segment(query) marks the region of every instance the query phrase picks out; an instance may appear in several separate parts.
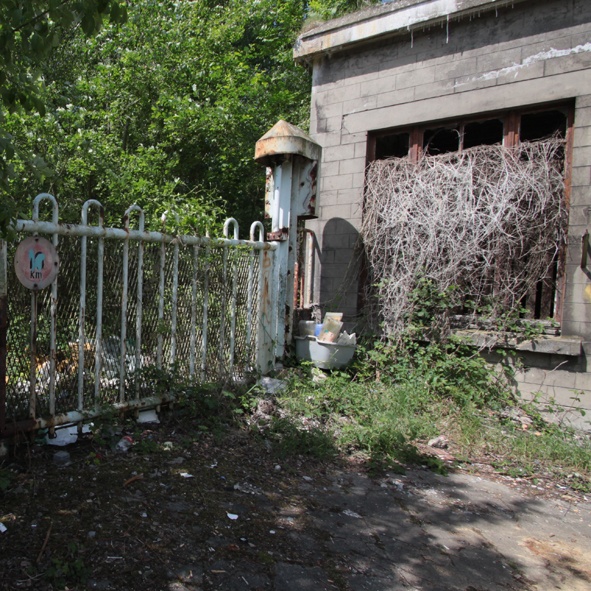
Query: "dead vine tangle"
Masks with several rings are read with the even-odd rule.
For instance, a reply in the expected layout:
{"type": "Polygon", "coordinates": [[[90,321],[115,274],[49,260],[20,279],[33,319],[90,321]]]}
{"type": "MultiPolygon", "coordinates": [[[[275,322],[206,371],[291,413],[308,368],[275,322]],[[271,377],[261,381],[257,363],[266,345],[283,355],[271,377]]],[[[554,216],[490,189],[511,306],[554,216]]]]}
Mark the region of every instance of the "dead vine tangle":
{"type": "Polygon", "coordinates": [[[564,199],[563,163],[564,141],[557,137],[508,149],[499,145],[483,146],[437,156],[425,156],[418,162],[397,158],[375,161],[368,166],[366,201],[361,232],[378,298],[380,315],[389,334],[396,334],[402,329],[413,305],[410,295],[421,277],[428,279],[440,293],[453,286],[457,302],[472,301],[477,308],[487,302],[493,315],[517,307],[536,282],[546,278],[565,239],[567,215],[564,199]]]}

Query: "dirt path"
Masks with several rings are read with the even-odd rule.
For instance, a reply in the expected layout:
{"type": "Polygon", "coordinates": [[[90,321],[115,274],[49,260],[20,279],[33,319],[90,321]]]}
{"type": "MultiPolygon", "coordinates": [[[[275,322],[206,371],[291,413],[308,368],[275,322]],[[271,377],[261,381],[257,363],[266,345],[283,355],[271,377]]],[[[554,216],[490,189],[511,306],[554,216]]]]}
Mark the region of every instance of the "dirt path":
{"type": "Polygon", "coordinates": [[[263,443],[238,432],[216,444],[210,437],[196,437],[185,427],[173,424],[142,432],[134,449],[122,455],[81,441],[68,448],[73,463],[60,468],[53,463],[55,449],[45,446],[28,450],[11,466],[14,476],[8,489],[0,498],[0,520],[7,530],[0,534],[0,589],[74,589],[168,591],[224,589],[289,591],[310,590],[384,591],[388,590],[475,591],[503,589],[544,591],[558,589],[576,591],[591,588],[591,504],[532,496],[495,480],[458,472],[444,478],[422,469],[411,469],[405,474],[369,478],[361,463],[320,463],[302,459],[277,459],[263,443]]]}

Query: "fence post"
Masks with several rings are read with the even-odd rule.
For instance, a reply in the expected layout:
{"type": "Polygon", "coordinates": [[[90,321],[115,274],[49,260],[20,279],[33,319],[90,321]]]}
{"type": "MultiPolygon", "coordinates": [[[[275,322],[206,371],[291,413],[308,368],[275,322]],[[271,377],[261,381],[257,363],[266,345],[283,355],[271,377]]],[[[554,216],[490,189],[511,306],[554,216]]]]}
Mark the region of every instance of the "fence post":
{"type": "Polygon", "coordinates": [[[7,242],[4,240],[0,240],[0,439],[5,429],[6,415],[6,394],[7,372],[7,342],[8,320],[8,293],[7,270],[7,242]]]}
{"type": "Polygon", "coordinates": [[[259,331],[258,369],[265,374],[274,368],[274,360],[284,357],[286,345],[290,345],[293,327],[294,272],[297,255],[297,220],[315,218],[316,180],[317,165],[322,148],[300,129],[282,120],[256,142],[255,160],[267,167],[267,177],[265,201],[265,217],[271,219],[271,230],[266,239],[277,243],[272,265],[262,265],[263,283],[259,331]]]}

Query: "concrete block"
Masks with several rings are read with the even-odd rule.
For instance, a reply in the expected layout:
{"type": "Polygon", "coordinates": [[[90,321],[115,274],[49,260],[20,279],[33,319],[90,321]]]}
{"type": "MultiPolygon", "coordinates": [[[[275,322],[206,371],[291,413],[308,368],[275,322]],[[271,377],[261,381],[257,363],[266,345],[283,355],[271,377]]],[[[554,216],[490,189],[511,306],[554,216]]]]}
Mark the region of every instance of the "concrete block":
{"type": "MultiPolygon", "coordinates": [[[[548,389],[548,393],[553,396],[555,404],[566,407],[573,407],[586,409],[590,409],[591,405],[591,397],[588,392],[582,395],[568,388],[564,388],[556,386],[548,389]]],[[[560,410],[556,411],[560,413],[560,410]]]]}
{"type": "MultiPolygon", "coordinates": [[[[589,209],[585,206],[576,206],[570,208],[569,217],[569,226],[574,235],[579,234],[579,236],[584,233],[584,228],[589,224],[589,209]]],[[[581,173],[576,175],[582,177],[581,184],[587,179],[587,182],[591,182],[591,167],[585,167],[578,169],[581,173]]],[[[573,186],[576,181],[573,179],[573,186]]]]}
{"type": "MultiPolygon", "coordinates": [[[[377,108],[392,106],[407,103],[414,101],[414,95],[415,87],[410,87],[405,89],[387,93],[383,93],[377,96],[377,108]]],[[[389,125],[384,125],[380,127],[369,127],[369,129],[379,129],[387,127],[389,125]]]]}
{"type": "Polygon", "coordinates": [[[339,132],[341,128],[342,122],[342,116],[336,116],[326,119],[318,119],[316,123],[317,131],[327,133],[335,132],[339,132]]]}
{"type": "MultiPolygon", "coordinates": [[[[576,207],[587,207],[591,202],[591,186],[587,185],[573,185],[571,193],[571,208],[576,207]]],[[[575,168],[584,168],[591,163],[588,162],[582,166],[575,168]]],[[[569,221],[569,235],[573,226],[569,221]]]]}
{"type": "MultiPolygon", "coordinates": [[[[564,302],[563,315],[564,319],[568,318],[572,322],[578,322],[591,323],[591,304],[580,301],[573,301],[572,299],[564,302]]],[[[576,290],[571,289],[571,292],[576,290]]],[[[580,298],[582,301],[582,294],[580,298]]]]}
{"type": "Polygon", "coordinates": [[[577,390],[581,390],[584,391],[591,392],[591,373],[585,372],[580,372],[576,374],[575,386],[573,387],[577,390]]]}
{"type": "Polygon", "coordinates": [[[367,140],[367,132],[366,131],[354,133],[348,133],[345,129],[342,131],[341,142],[342,145],[349,144],[363,143],[364,147],[367,140]]]}
{"type": "Polygon", "coordinates": [[[330,105],[336,103],[340,103],[361,96],[361,84],[353,84],[348,86],[340,85],[328,91],[324,91],[317,94],[317,103],[324,105],[330,105]]]}
{"type": "Polygon", "coordinates": [[[337,234],[358,235],[358,230],[354,225],[350,223],[349,219],[340,218],[336,218],[331,221],[329,226],[325,228],[327,233],[337,234]]]}
{"type": "Polygon", "coordinates": [[[343,113],[343,103],[338,103],[326,104],[318,103],[316,106],[316,115],[318,119],[324,119],[332,117],[340,117],[343,113]]]}
{"type": "Polygon", "coordinates": [[[512,84],[521,81],[536,78],[543,78],[545,66],[544,62],[536,62],[516,69],[500,70],[497,80],[497,85],[508,84],[512,84]]]}
{"type": "Polygon", "coordinates": [[[331,248],[324,246],[320,258],[322,266],[332,264],[335,262],[335,252],[337,252],[336,248],[331,248]]]}
{"type": "MultiPolygon", "coordinates": [[[[591,183],[591,166],[581,166],[572,169],[571,185],[574,189],[574,187],[588,187],[591,183]]],[[[570,211],[569,225],[571,222],[572,216],[574,208],[571,207],[571,213],[570,211]]],[[[591,140],[591,133],[587,135],[589,135],[589,140],[591,140]]],[[[575,137],[576,135],[576,129],[575,131],[575,137]]],[[[591,129],[591,128],[585,128],[587,129],[591,129]]]]}
{"type": "Polygon", "coordinates": [[[355,252],[351,249],[340,249],[335,251],[334,259],[336,263],[345,263],[348,265],[352,265],[355,260],[355,252]]]}
{"type": "Polygon", "coordinates": [[[340,163],[337,161],[333,161],[331,162],[326,162],[321,164],[320,173],[322,178],[326,178],[332,176],[339,175],[339,169],[340,163]]]}
{"type": "Polygon", "coordinates": [[[439,81],[458,78],[456,77],[463,76],[476,74],[478,71],[476,56],[471,58],[458,60],[446,60],[446,62],[439,64],[432,64],[436,66],[435,77],[435,82],[439,81]]]}
{"type": "Polygon", "coordinates": [[[581,95],[576,98],[576,102],[575,105],[576,109],[588,107],[591,107],[591,95],[581,95]]]}
{"type": "Polygon", "coordinates": [[[587,51],[582,51],[579,53],[575,53],[566,56],[549,59],[545,62],[545,67],[544,72],[546,76],[550,76],[567,72],[577,71],[589,68],[591,65],[591,52],[587,51]]]}
{"type": "Polygon", "coordinates": [[[339,203],[339,190],[327,190],[325,191],[321,191],[318,197],[317,202],[318,206],[322,207],[330,205],[335,205],[339,203]]]}
{"type": "Polygon", "coordinates": [[[578,44],[573,42],[572,30],[567,28],[554,31],[545,31],[541,34],[522,39],[523,45],[522,55],[524,60],[529,56],[538,56],[543,55],[552,50],[560,50],[558,51],[569,50],[578,44]]]}
{"type": "Polygon", "coordinates": [[[423,84],[431,83],[435,81],[435,77],[436,67],[428,67],[420,70],[412,71],[411,72],[397,73],[395,79],[396,89],[402,89],[423,84]]]}
{"type": "Polygon", "coordinates": [[[322,277],[337,278],[343,279],[347,275],[348,265],[343,263],[334,263],[332,264],[324,265],[322,271],[322,277]]]}
{"type": "Polygon", "coordinates": [[[323,132],[319,132],[311,128],[311,136],[323,149],[323,156],[325,148],[331,148],[340,145],[341,141],[341,136],[340,132],[329,133],[323,132]]]}
{"type": "Polygon", "coordinates": [[[341,233],[335,233],[330,230],[330,225],[328,231],[326,228],[322,235],[322,249],[326,248],[338,250],[342,249],[346,250],[350,248],[349,234],[341,233]]]}
{"type": "MultiPolygon", "coordinates": [[[[367,142],[366,138],[363,142],[359,142],[355,144],[355,157],[358,158],[362,158],[365,160],[367,156],[367,142]]],[[[357,186],[359,185],[354,185],[357,186]]]]}
{"type": "Polygon", "coordinates": [[[337,205],[329,205],[320,207],[320,211],[322,218],[330,221],[333,218],[341,218],[348,219],[350,215],[350,204],[339,204],[337,205]]]}
{"type": "Polygon", "coordinates": [[[342,189],[338,191],[338,203],[346,203],[350,204],[355,205],[362,199],[362,191],[359,190],[359,188],[354,188],[350,189],[342,189]]]}
{"type": "MultiPolygon", "coordinates": [[[[591,134],[591,107],[578,107],[578,104],[575,110],[574,126],[575,125],[575,135],[577,131],[581,133],[591,134]]],[[[576,138],[576,134],[575,137],[575,145],[577,145],[576,138]]],[[[588,145],[586,142],[584,145],[588,145]]]]}
{"type": "Polygon", "coordinates": [[[357,173],[353,174],[352,188],[356,188],[363,189],[363,188],[365,184],[365,174],[366,173],[362,172],[361,173],[357,173]]]}
{"type": "Polygon", "coordinates": [[[365,157],[358,157],[360,158],[349,159],[340,161],[339,166],[339,170],[340,174],[351,174],[360,173],[364,174],[365,171],[366,161],[365,157]]]}
{"type": "MultiPolygon", "coordinates": [[[[361,86],[360,95],[361,98],[373,97],[384,92],[393,92],[396,88],[396,75],[392,73],[392,75],[369,81],[361,86]]],[[[358,97],[350,97],[354,99],[358,97]]]]}
{"type": "Polygon", "coordinates": [[[477,58],[477,71],[481,74],[486,74],[495,73],[504,68],[507,68],[521,63],[522,57],[522,48],[518,47],[510,49],[500,50],[495,51],[494,46],[485,48],[481,54],[477,58]]]}
{"type": "Polygon", "coordinates": [[[362,203],[357,203],[359,204],[352,204],[351,210],[351,221],[358,223],[360,226],[363,219],[363,207],[362,203]]]}
{"type": "Polygon", "coordinates": [[[573,149],[573,155],[572,164],[573,168],[575,167],[586,166],[591,164],[591,146],[578,146],[573,149]]]}
{"type": "Polygon", "coordinates": [[[343,112],[345,113],[362,112],[371,109],[376,108],[377,104],[377,96],[367,96],[347,101],[343,105],[343,112]]]}
{"type": "Polygon", "coordinates": [[[390,76],[394,73],[401,73],[412,72],[417,66],[417,54],[407,55],[401,55],[397,54],[397,55],[387,58],[379,62],[379,77],[386,77],[390,76]]]}
{"type": "Polygon", "coordinates": [[[322,162],[329,162],[337,160],[349,159],[355,157],[355,144],[347,144],[349,145],[344,145],[327,147],[323,149],[322,158],[322,162]]]}
{"type": "Polygon", "coordinates": [[[453,94],[455,90],[455,80],[443,80],[445,81],[436,82],[432,84],[421,85],[415,87],[415,93],[414,98],[416,101],[425,99],[453,94]]]}
{"type": "MultiPolygon", "coordinates": [[[[482,75],[477,75],[475,76],[463,76],[459,77],[454,80],[454,93],[464,93],[496,86],[497,82],[497,78],[486,78],[482,75]]],[[[490,108],[488,104],[483,110],[494,110],[494,102],[490,101],[490,108]]]]}
{"type": "Polygon", "coordinates": [[[329,190],[333,190],[344,189],[352,188],[353,184],[353,174],[340,174],[336,176],[324,177],[321,179],[320,186],[321,191],[329,190]]]}

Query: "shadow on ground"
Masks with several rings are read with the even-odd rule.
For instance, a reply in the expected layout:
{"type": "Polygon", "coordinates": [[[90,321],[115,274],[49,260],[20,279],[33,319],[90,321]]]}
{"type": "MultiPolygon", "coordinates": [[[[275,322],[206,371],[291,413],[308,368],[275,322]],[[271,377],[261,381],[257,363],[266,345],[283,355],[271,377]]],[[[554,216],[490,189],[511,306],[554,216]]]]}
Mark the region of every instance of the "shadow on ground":
{"type": "Polygon", "coordinates": [[[292,591],[315,590],[381,591],[415,589],[420,591],[526,589],[588,589],[591,584],[591,523],[588,504],[573,505],[526,496],[498,482],[457,472],[445,478],[422,469],[409,469],[406,474],[369,478],[363,464],[345,460],[320,462],[296,456],[278,458],[264,441],[238,431],[217,442],[210,435],[198,435],[190,424],[173,421],[134,434],[136,444],[128,453],[117,453],[87,440],[68,447],[72,463],[61,468],[54,464],[52,447],[24,447],[10,465],[11,481],[1,498],[0,518],[7,531],[0,534],[0,589],[81,589],[171,591],[220,589],[292,591]]]}

